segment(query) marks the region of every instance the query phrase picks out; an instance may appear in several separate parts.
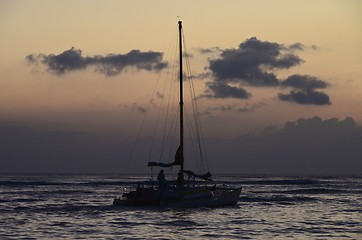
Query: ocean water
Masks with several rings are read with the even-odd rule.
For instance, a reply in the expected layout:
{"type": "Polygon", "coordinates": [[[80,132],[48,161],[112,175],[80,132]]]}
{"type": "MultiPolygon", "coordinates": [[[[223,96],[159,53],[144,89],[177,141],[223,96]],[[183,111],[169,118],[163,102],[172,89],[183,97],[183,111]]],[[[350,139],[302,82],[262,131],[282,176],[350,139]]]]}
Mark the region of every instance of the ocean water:
{"type": "Polygon", "coordinates": [[[2,174],[0,180],[0,239],[163,239],[362,239],[362,176],[335,177],[327,176],[257,176],[225,175],[213,176],[216,183],[238,186],[242,185],[243,189],[237,206],[211,209],[206,208],[192,209],[169,209],[118,207],[112,206],[113,198],[120,195],[124,187],[135,186],[137,180],[148,180],[146,175],[129,175],[125,176],[109,175],[14,175],[2,174]]]}

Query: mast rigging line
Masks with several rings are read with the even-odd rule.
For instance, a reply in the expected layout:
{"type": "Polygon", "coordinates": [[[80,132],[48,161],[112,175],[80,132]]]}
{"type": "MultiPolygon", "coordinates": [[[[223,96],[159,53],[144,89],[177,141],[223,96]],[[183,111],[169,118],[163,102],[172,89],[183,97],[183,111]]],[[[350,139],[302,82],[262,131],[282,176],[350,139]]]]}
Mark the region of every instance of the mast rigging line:
{"type": "MultiPolygon", "coordinates": [[[[172,67],[168,67],[165,76],[166,80],[161,88],[162,97],[155,97],[160,83],[161,75],[163,71],[159,73],[156,83],[152,91],[151,98],[146,109],[129,156],[124,173],[125,175],[128,171],[129,166],[135,155],[135,151],[143,133],[146,120],[150,115],[150,111],[153,106],[159,108],[156,115],[155,124],[151,135],[152,140],[148,154],[148,159],[151,163],[154,153],[156,141],[161,140],[156,144],[161,144],[160,153],[157,157],[158,161],[167,160],[163,162],[169,162],[174,160],[172,155],[176,144],[177,120],[177,111],[182,118],[185,113],[187,127],[192,148],[195,158],[199,160],[200,170],[204,172],[209,169],[206,152],[204,137],[201,125],[200,116],[198,109],[197,100],[194,83],[192,77],[188,51],[182,26],[180,24],[173,34],[171,42],[165,55],[165,59],[173,59],[169,62],[172,67]],[[189,85],[189,89],[191,100],[189,106],[191,105],[193,114],[189,115],[187,108],[180,110],[184,107],[183,96],[183,91],[176,91],[177,87],[181,88],[185,82],[189,85]],[[180,60],[179,65],[181,70],[182,56],[184,56],[185,66],[185,71],[177,71],[177,64],[178,60],[176,56],[177,52],[177,41],[174,39],[178,39],[179,45],[183,44],[183,48],[179,48],[180,60]],[[172,104],[177,102],[177,97],[174,93],[178,93],[179,103],[178,108],[172,104]],[[160,119],[162,118],[165,120],[162,128],[160,128],[161,124],[160,119]],[[180,86],[176,84],[178,77],[180,81],[180,86]],[[176,38],[177,29],[180,35],[176,38]],[[157,134],[162,138],[155,138],[157,134]],[[168,100],[165,105],[165,100],[166,96],[168,100]]],[[[180,119],[179,125],[180,129],[180,145],[183,149],[184,130],[180,119]]]]}
{"type": "MultiPolygon", "coordinates": [[[[152,91],[151,98],[151,99],[148,104],[142,120],[140,126],[137,131],[136,137],[133,144],[129,157],[127,161],[126,166],[123,172],[123,174],[127,174],[130,163],[133,159],[135,151],[141,136],[141,132],[142,133],[145,121],[147,119],[150,108],[151,105],[155,95],[158,84],[162,74],[162,71],[160,71],[157,78],[156,83],[152,91]]],[[[169,55],[170,50],[173,43],[173,38],[174,40],[177,33],[177,28],[172,35],[173,35],[172,39],[168,47],[165,57],[169,55]]],[[[167,71],[167,75],[169,72],[170,71],[167,71]]]]}
{"type": "Polygon", "coordinates": [[[185,38],[184,33],[182,30],[183,39],[183,43],[185,55],[186,63],[186,70],[187,68],[186,74],[188,78],[189,85],[191,97],[192,107],[194,120],[194,124],[196,129],[196,138],[198,142],[198,146],[200,157],[200,163],[201,167],[205,172],[205,168],[204,163],[206,166],[206,170],[209,171],[208,160],[205,142],[201,140],[205,139],[204,136],[198,108],[197,99],[195,92],[194,84],[193,82],[192,73],[190,65],[189,56],[187,49],[186,41],[185,38]]]}
{"type": "MultiPolygon", "coordinates": [[[[163,149],[164,142],[166,141],[166,129],[168,124],[170,105],[171,99],[173,91],[171,91],[174,81],[170,80],[172,81],[165,81],[164,84],[162,91],[163,95],[166,91],[167,83],[170,82],[169,86],[170,90],[168,91],[169,95],[167,103],[165,121],[163,132],[162,136],[163,136],[161,147],[161,151],[160,160],[162,159],[163,149]]],[[[149,161],[153,160],[152,159],[152,153],[154,144],[155,144],[157,132],[159,124],[161,117],[161,112],[163,108],[164,98],[163,96],[159,107],[155,125],[154,132],[152,136],[152,143],[150,149],[148,160],[149,161]]],[[[169,70],[168,72],[167,70],[166,76],[166,80],[169,79],[169,73],[172,77],[176,71],[175,70],[175,64],[172,64],[171,75],[169,70]]],[[[171,51],[171,57],[169,58],[173,58],[174,54],[174,51],[171,51]]]]}

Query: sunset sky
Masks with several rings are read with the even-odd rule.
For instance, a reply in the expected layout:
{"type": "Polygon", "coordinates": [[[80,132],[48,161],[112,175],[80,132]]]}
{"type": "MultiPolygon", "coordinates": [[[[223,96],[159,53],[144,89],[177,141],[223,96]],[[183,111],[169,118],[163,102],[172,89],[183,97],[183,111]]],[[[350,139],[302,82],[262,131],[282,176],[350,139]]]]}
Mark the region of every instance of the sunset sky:
{"type": "MultiPolygon", "coordinates": [[[[29,150],[39,134],[47,141],[44,132],[64,131],[70,134],[76,132],[100,134],[104,140],[109,133],[116,134],[120,145],[135,136],[143,117],[142,110],[146,108],[156,81],[171,62],[167,59],[170,44],[177,30],[177,20],[182,19],[192,72],[199,101],[199,109],[207,138],[229,141],[251,134],[260,135],[268,129],[285,129],[285,124],[300,119],[319,119],[322,125],[330,119],[335,118],[336,133],[347,117],[352,120],[353,133],[358,133],[352,145],[340,144],[347,147],[340,151],[343,160],[337,160],[330,172],[337,172],[345,158],[353,159],[350,166],[343,174],[362,170],[361,163],[357,162],[362,146],[362,62],[362,2],[349,0],[286,1],[244,1],[240,0],[220,1],[148,1],[144,0],[106,1],[39,1],[0,0],[0,103],[1,159],[5,172],[28,171],[37,171],[36,167],[47,161],[38,171],[82,171],[113,171],[112,164],[128,154],[129,148],[122,146],[122,154],[109,147],[114,157],[105,161],[110,166],[102,168],[95,156],[93,167],[84,167],[85,160],[74,160],[76,167],[72,170],[61,157],[51,160],[52,152],[39,142],[29,153],[32,163],[18,167],[25,162],[26,154],[17,154],[15,149],[26,146],[29,150]],[[24,142],[20,144],[10,129],[16,131],[24,142]],[[33,129],[34,134],[21,132],[23,127],[33,129]],[[8,141],[7,137],[14,138],[14,142],[8,141]]],[[[60,143],[56,150],[68,156],[89,156],[78,152],[68,143],[60,143]],[[75,152],[64,153],[70,149],[75,152]]],[[[259,173],[255,165],[246,171],[240,173],[259,173]]],[[[328,159],[328,154],[337,155],[327,150],[326,154],[319,158],[328,159]]],[[[299,172],[292,167],[285,172],[299,172]]],[[[229,172],[228,168],[220,168],[220,172],[229,172]]],[[[309,168],[303,165],[302,170],[307,173],[309,168]]],[[[210,160],[217,166],[217,157],[210,160]]],[[[284,172],[279,169],[269,172],[284,172]]],[[[220,152],[232,150],[220,149],[220,152]]]]}

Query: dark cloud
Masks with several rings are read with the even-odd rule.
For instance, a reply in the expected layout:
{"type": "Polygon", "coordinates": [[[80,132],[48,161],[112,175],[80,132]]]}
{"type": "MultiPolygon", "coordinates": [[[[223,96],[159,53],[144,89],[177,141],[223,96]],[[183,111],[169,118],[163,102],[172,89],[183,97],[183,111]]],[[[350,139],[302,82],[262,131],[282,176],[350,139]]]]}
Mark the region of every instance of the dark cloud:
{"type": "Polygon", "coordinates": [[[212,73],[206,72],[202,72],[204,73],[195,74],[190,77],[193,79],[202,79],[200,80],[210,78],[211,74],[212,73]]]}
{"type": "Polygon", "coordinates": [[[217,111],[226,112],[235,111],[237,109],[237,105],[233,104],[234,105],[225,105],[213,107],[210,107],[206,109],[206,112],[210,114],[211,111],[217,111]]]}
{"type": "Polygon", "coordinates": [[[207,84],[208,88],[208,92],[206,94],[202,95],[203,97],[212,98],[231,98],[246,99],[252,96],[251,95],[251,94],[247,92],[247,91],[240,87],[231,86],[227,84],[220,82],[211,82],[207,84]]]}
{"type": "Polygon", "coordinates": [[[163,99],[164,98],[164,94],[160,92],[156,92],[156,96],[160,99],[163,99]]]}
{"type": "Polygon", "coordinates": [[[186,52],[184,52],[183,55],[184,58],[193,58],[194,57],[192,53],[186,52]]]}
{"type": "Polygon", "coordinates": [[[302,45],[304,44],[297,42],[299,43],[295,43],[289,46],[289,48],[297,50],[304,50],[305,49],[305,45],[302,45]]]}
{"type": "Polygon", "coordinates": [[[139,113],[144,113],[148,110],[145,107],[141,106],[137,103],[132,103],[131,105],[125,104],[118,104],[119,108],[124,109],[128,109],[132,111],[135,111],[139,113]]]}
{"type": "Polygon", "coordinates": [[[210,54],[217,53],[222,51],[223,50],[219,47],[211,47],[209,48],[196,48],[196,51],[201,52],[199,53],[207,55],[210,54]]]}
{"type": "Polygon", "coordinates": [[[203,115],[210,116],[208,117],[213,116],[213,112],[239,112],[243,113],[252,112],[259,108],[260,108],[267,105],[266,103],[262,102],[258,103],[252,104],[246,104],[245,106],[241,106],[237,104],[233,104],[223,105],[212,107],[207,108],[202,114],[203,115]]]}
{"type": "Polygon", "coordinates": [[[58,55],[52,54],[47,55],[43,54],[31,54],[26,57],[26,61],[30,64],[38,64],[40,63],[46,66],[49,71],[58,75],[62,75],[69,72],[77,70],[83,70],[89,66],[94,66],[97,71],[109,76],[117,75],[123,71],[128,67],[133,67],[139,70],[158,71],[166,67],[167,63],[162,60],[163,53],[150,51],[148,52],[142,52],[139,50],[133,50],[125,54],[110,54],[102,56],[101,55],[91,56],[82,56],[82,51],[74,48],[69,49],[58,55]]]}
{"type": "Polygon", "coordinates": [[[237,49],[227,49],[223,51],[218,59],[210,60],[210,65],[209,67],[213,74],[216,81],[227,82],[238,82],[242,81],[253,86],[275,86],[279,84],[277,77],[272,73],[262,69],[286,69],[298,65],[304,61],[297,56],[293,54],[292,49],[288,48],[281,44],[265,41],[261,41],[254,37],[246,40],[245,42],[241,43],[237,49]]]}
{"type": "MultiPolygon", "coordinates": [[[[243,91],[243,85],[259,87],[285,87],[294,88],[288,94],[280,93],[278,96],[280,100],[287,101],[299,104],[326,105],[331,103],[327,94],[321,91],[315,91],[315,89],[320,89],[328,87],[328,83],[313,76],[305,75],[292,75],[283,81],[277,77],[275,71],[294,67],[304,62],[300,57],[295,54],[295,51],[301,51],[310,48],[316,49],[315,46],[308,47],[298,42],[288,46],[277,43],[265,41],[261,41],[254,37],[244,41],[235,49],[217,50],[221,53],[217,58],[209,60],[209,69],[214,79],[206,85],[208,94],[205,95],[211,98],[223,98],[228,97],[232,98],[245,99],[249,98],[252,94],[245,92],[241,93],[241,88],[243,91]]],[[[215,52],[215,49],[200,49],[199,52],[207,54],[211,52],[215,52]]]]}
{"type": "Polygon", "coordinates": [[[281,132],[287,132],[287,131],[296,133],[301,134],[313,134],[316,130],[320,135],[323,139],[323,134],[328,134],[326,133],[332,134],[336,131],[341,131],[337,129],[349,131],[354,128],[359,128],[357,129],[362,130],[356,123],[352,117],[347,117],[343,120],[339,120],[338,118],[333,118],[324,120],[317,116],[308,119],[302,118],[293,121],[288,121],[280,131],[281,132]]]}
{"type": "Polygon", "coordinates": [[[141,106],[135,106],[135,110],[140,113],[145,113],[146,112],[146,108],[145,108],[141,106]]]}
{"type": "Polygon", "coordinates": [[[319,47],[315,45],[311,45],[311,49],[315,50],[319,50],[319,47]]]}
{"type": "Polygon", "coordinates": [[[328,83],[313,76],[305,75],[299,75],[295,74],[297,75],[292,75],[282,82],[281,81],[281,86],[292,87],[300,89],[317,89],[326,88],[328,85],[328,83]]]}
{"type": "Polygon", "coordinates": [[[297,42],[298,43],[295,43],[291,45],[289,45],[289,48],[295,50],[304,50],[309,49],[316,50],[320,49],[315,45],[313,45],[307,46],[301,43],[297,42]]]}
{"type": "Polygon", "coordinates": [[[281,81],[281,86],[286,87],[291,87],[296,89],[291,91],[287,94],[279,93],[278,98],[279,96],[279,100],[292,102],[300,104],[326,105],[332,104],[331,103],[328,95],[323,92],[319,91],[315,91],[315,89],[322,89],[327,87],[328,83],[313,76],[305,75],[292,75],[282,82],[281,81]]]}
{"type": "Polygon", "coordinates": [[[259,102],[261,103],[257,103],[250,106],[247,105],[246,107],[242,107],[238,108],[238,111],[241,112],[251,112],[255,111],[255,110],[265,106],[268,105],[264,102],[259,102]]]}
{"type": "Polygon", "coordinates": [[[284,101],[295,102],[293,103],[312,105],[327,105],[331,104],[329,96],[323,92],[308,89],[306,90],[293,90],[291,91],[287,94],[279,93],[278,96],[280,100],[284,101]]]}
{"type": "MultiPolygon", "coordinates": [[[[216,98],[224,96],[224,94],[220,94],[215,87],[221,86],[224,87],[232,84],[243,85],[243,84],[260,87],[267,86],[278,86],[280,81],[272,70],[285,69],[298,65],[304,61],[293,53],[293,48],[288,48],[281,44],[265,41],[261,41],[254,37],[247,40],[240,44],[237,49],[230,49],[222,50],[220,55],[218,58],[209,60],[209,68],[211,71],[214,78],[212,83],[208,84],[208,88],[212,90],[215,94],[212,96],[216,98]]],[[[245,95],[241,95],[239,98],[245,99],[245,95]]],[[[205,49],[203,52],[207,52],[205,49]]]]}

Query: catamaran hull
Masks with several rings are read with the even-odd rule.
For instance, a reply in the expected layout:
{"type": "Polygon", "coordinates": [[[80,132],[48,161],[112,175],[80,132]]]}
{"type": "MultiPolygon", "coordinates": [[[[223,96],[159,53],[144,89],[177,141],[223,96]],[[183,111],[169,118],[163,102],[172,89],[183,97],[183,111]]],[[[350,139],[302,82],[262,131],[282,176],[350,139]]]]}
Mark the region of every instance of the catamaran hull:
{"type": "Polygon", "coordinates": [[[236,205],[238,201],[242,187],[234,189],[222,189],[222,193],[220,193],[220,189],[211,190],[201,192],[203,191],[189,193],[185,192],[181,194],[181,196],[177,193],[168,192],[162,193],[155,191],[155,194],[159,194],[157,198],[153,197],[149,197],[139,196],[132,198],[118,198],[114,199],[113,204],[116,206],[151,206],[165,208],[186,208],[209,207],[216,207],[229,206],[236,205]]]}
{"type": "Polygon", "coordinates": [[[188,208],[209,207],[214,207],[231,206],[236,205],[238,201],[241,191],[242,187],[235,189],[224,195],[216,198],[200,198],[177,201],[166,201],[162,207],[181,208],[188,208]]]}

